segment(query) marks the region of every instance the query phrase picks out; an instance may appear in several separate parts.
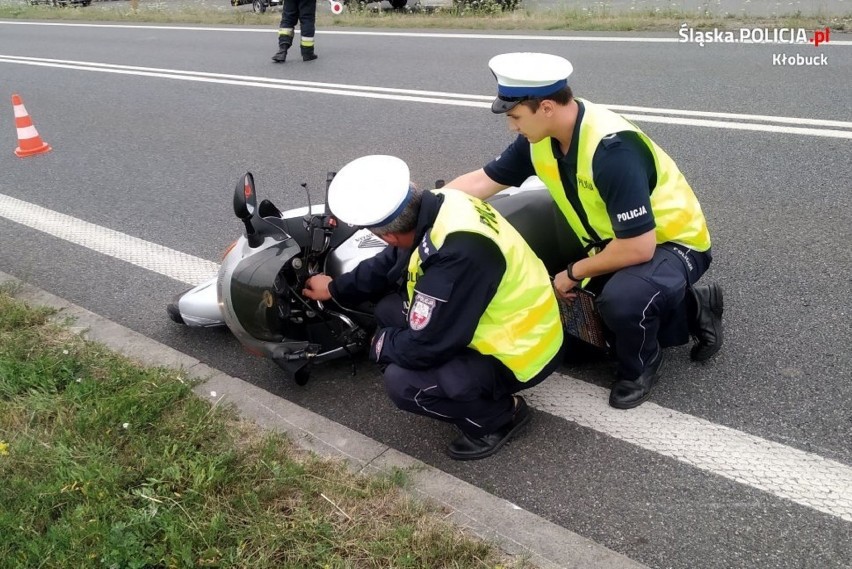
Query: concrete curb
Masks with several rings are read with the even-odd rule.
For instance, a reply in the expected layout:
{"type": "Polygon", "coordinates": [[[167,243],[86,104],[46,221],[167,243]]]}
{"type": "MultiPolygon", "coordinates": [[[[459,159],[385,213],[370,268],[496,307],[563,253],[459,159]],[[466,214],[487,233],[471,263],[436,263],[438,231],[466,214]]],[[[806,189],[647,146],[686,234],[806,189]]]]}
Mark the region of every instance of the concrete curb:
{"type": "Polygon", "coordinates": [[[100,343],[143,364],[183,369],[188,376],[205,380],[195,390],[200,397],[231,403],[242,415],[262,427],[287,434],[296,444],[321,456],[346,460],[353,470],[368,473],[387,472],[394,468],[407,470],[412,481],[412,489],[416,494],[438,503],[452,513],[448,518],[458,525],[498,545],[507,553],[525,558],[542,569],[637,569],[644,566],[626,557],[418,460],[241,380],[209,367],[195,359],[44,291],[0,272],[0,283],[14,283],[16,297],[33,305],[47,306],[60,310],[58,320],[71,319],[70,329],[87,339],[100,343]]]}

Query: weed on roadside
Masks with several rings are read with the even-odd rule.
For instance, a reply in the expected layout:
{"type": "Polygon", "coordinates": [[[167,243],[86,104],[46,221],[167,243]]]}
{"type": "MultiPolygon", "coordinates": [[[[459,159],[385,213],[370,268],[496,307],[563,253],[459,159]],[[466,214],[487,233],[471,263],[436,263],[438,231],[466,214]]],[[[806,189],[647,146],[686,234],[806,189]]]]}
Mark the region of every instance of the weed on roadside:
{"type": "Polygon", "coordinates": [[[523,561],[508,561],[498,548],[474,539],[442,520],[444,512],[405,494],[406,474],[401,471],[369,477],[352,473],[345,463],[325,460],[295,448],[288,439],[240,420],[230,408],[210,404],[192,394],[192,383],[179,371],[162,368],[143,368],[50,322],[51,310],[30,308],[0,289],[0,481],[0,559],[6,568],[51,567],[233,567],[259,568],[355,567],[443,567],[464,568],[527,567],[523,561]]]}

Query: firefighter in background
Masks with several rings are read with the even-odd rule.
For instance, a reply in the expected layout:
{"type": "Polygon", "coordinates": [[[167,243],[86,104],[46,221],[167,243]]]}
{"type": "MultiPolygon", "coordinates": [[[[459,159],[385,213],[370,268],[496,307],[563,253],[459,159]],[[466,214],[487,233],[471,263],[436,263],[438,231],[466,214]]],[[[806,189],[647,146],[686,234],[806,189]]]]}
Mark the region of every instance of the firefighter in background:
{"type": "Polygon", "coordinates": [[[285,63],[288,51],[294,42],[294,29],[297,22],[300,26],[300,48],[303,61],[311,61],[318,58],[315,52],[314,43],[316,12],[316,0],[284,0],[283,5],[282,17],[278,32],[279,51],[271,58],[275,63],[285,63]]]}
{"type": "Polygon", "coordinates": [[[337,173],[328,189],[328,208],[342,222],[369,229],[389,245],[383,252],[335,279],[323,274],[309,278],[302,293],[310,299],[354,305],[367,300],[379,301],[374,310],[378,324],[369,356],[382,367],[386,392],[400,409],[455,424],[462,433],[449,445],[448,454],[457,461],[489,457],[529,422],[530,413],[525,400],[514,393],[544,381],[560,362],[563,334],[558,305],[546,268],[518,232],[490,204],[453,189],[422,191],[411,184],[407,164],[392,156],[366,156],[349,163],[337,173]]]}

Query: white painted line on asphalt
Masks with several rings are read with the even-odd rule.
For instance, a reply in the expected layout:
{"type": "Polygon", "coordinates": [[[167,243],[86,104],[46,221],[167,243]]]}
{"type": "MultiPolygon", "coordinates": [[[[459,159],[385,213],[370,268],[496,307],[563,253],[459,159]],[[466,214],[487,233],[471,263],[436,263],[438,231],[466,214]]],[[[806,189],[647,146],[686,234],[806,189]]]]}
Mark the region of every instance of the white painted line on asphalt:
{"type": "Polygon", "coordinates": [[[215,263],[109,229],[14,198],[0,194],[0,216],[25,226],[35,229],[62,239],[194,286],[207,280],[217,273],[219,265],[215,263]]]}
{"type": "MultiPolygon", "coordinates": [[[[541,35],[501,34],[483,34],[424,32],[391,32],[383,31],[379,32],[346,30],[324,30],[317,33],[333,35],[354,35],[403,37],[418,38],[459,39],[511,40],[532,41],[571,42],[603,42],[626,43],[678,43],[689,44],[678,37],[647,37],[619,36],[581,35],[541,35]]],[[[852,45],[852,41],[831,39],[825,46],[852,45]]],[[[760,42],[744,41],[726,45],[770,45],[760,42]]],[[[812,44],[789,44],[779,43],[771,45],[788,46],[812,46],[812,44]]],[[[680,30],[679,26],[674,29],[672,33],[677,36],[680,30]]]]}
{"type": "MultiPolygon", "coordinates": [[[[449,97],[463,99],[471,99],[483,101],[491,101],[493,97],[442,92],[347,84],[284,79],[260,76],[252,76],[182,70],[113,64],[95,62],[16,56],[0,54],[0,61],[8,60],[7,63],[21,63],[26,64],[30,62],[34,65],[42,64],[49,67],[54,65],[70,69],[93,70],[100,68],[108,70],[123,70],[144,73],[175,75],[184,75],[192,77],[203,77],[230,81],[267,82],[273,84],[288,85],[306,87],[318,87],[328,89],[341,89],[398,94],[411,94],[421,96],[449,97]]],[[[852,121],[847,125],[852,129],[852,121]]]]}
{"type": "MultiPolygon", "coordinates": [[[[291,80],[254,76],[236,75],[132,66],[81,61],[26,57],[0,54],[0,62],[33,66],[189,81],[248,87],[255,87],[376,99],[481,108],[489,108],[493,96],[461,94],[443,92],[291,80]]],[[[617,111],[631,110],[635,112],[656,114],[624,114],[627,118],[640,122],[646,122],[799,135],[852,139],[852,122],[830,120],[714,112],[607,105],[617,111]],[[815,126],[832,127],[836,128],[810,128],[803,126],[780,126],[738,121],[744,120],[815,126]],[[661,116],[666,114],[731,119],[727,121],[661,116]]]]}
{"type": "Polygon", "coordinates": [[[764,132],[848,139],[852,139],[852,131],[832,130],[797,127],[790,127],[752,123],[744,123],[695,119],[638,114],[622,113],[624,117],[636,122],[646,122],[676,125],[696,126],[725,129],[764,132]]]}
{"type": "MultiPolygon", "coordinates": [[[[688,43],[681,40],[678,34],[680,27],[676,26],[672,30],[673,37],[645,37],[582,35],[562,35],[504,34],[485,34],[477,33],[364,31],[360,30],[317,30],[317,35],[339,35],[418,38],[476,40],[550,41],[555,42],[605,42],[628,43],[688,43]]],[[[277,29],[271,28],[209,27],[193,26],[142,25],[122,24],[102,24],[51,22],[0,21],[0,25],[54,26],[154,30],[247,33],[277,33],[277,29]]],[[[831,40],[825,46],[852,46],[852,40],[831,40]]],[[[744,41],[735,44],[768,45],[764,43],[744,41]]],[[[812,44],[775,44],[784,46],[797,45],[808,46],[812,44]]]]}
{"type": "Polygon", "coordinates": [[[63,64],[32,61],[24,61],[10,57],[0,56],[0,63],[14,63],[27,65],[109,73],[135,76],[150,77],[248,87],[257,87],[293,91],[317,93],[387,100],[441,104],[457,106],[485,107],[490,105],[482,102],[474,101],[465,101],[415,96],[354,91],[341,88],[325,88],[311,87],[282,83],[272,83],[270,79],[258,77],[253,80],[231,79],[217,78],[200,75],[191,75],[179,74],[169,70],[162,70],[157,72],[137,71],[132,70],[69,64],[63,64]]]}
{"type": "Polygon", "coordinates": [[[842,519],[852,522],[852,468],[812,453],[802,451],[647,402],[637,408],[627,411],[615,409],[608,405],[608,390],[579,380],[557,374],[525,392],[525,397],[536,408],[648,450],[677,459],[698,468],[842,519]]]}
{"type": "Polygon", "coordinates": [[[655,108],[621,105],[604,104],[607,108],[620,113],[636,112],[643,113],[652,113],[666,115],[685,115],[694,117],[717,118],[736,120],[752,121],[815,126],[821,126],[852,129],[852,121],[844,121],[767,115],[756,115],[737,113],[714,112],[664,108],[655,108]]]}
{"type": "MultiPolygon", "coordinates": [[[[608,406],[606,390],[579,380],[557,374],[525,393],[534,407],[647,450],[671,457],[695,467],[842,519],[852,522],[852,467],[824,458],[650,403],[629,411],[616,410],[608,406]]],[[[92,249],[191,285],[197,284],[211,276],[218,266],[214,263],[0,194],[0,215],[15,222],[92,249]]]]}

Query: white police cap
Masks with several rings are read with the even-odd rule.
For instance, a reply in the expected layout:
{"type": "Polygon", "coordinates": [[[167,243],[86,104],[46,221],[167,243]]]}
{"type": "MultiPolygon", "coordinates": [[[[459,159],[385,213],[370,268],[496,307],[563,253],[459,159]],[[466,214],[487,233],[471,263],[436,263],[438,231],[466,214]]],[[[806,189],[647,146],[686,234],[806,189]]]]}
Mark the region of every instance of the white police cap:
{"type": "Polygon", "coordinates": [[[411,195],[410,176],[409,169],[404,161],[396,157],[385,155],[369,155],[351,161],[338,171],[329,186],[327,199],[330,211],[342,222],[359,227],[380,227],[389,223],[401,213],[407,204],[411,195]]]}
{"type": "Polygon", "coordinates": [[[498,86],[498,95],[492,104],[492,112],[498,114],[507,112],[522,101],[534,97],[544,97],[554,94],[567,86],[567,80],[573,70],[572,64],[564,58],[555,55],[540,53],[517,52],[498,55],[489,60],[489,67],[497,80],[498,86]]]}

